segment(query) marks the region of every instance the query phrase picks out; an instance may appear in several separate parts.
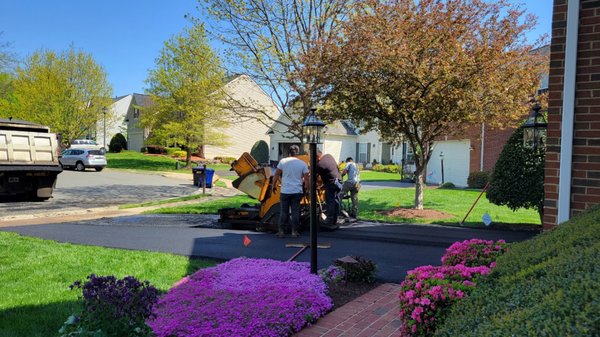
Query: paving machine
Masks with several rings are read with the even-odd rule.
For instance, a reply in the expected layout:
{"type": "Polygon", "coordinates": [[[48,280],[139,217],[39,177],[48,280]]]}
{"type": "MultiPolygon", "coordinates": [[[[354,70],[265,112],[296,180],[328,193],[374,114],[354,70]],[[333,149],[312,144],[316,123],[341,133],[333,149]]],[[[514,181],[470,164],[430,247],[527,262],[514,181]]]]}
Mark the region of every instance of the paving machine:
{"type": "MultiPolygon", "coordinates": [[[[236,172],[239,177],[232,183],[235,188],[245,193],[259,202],[254,205],[244,204],[237,208],[224,208],[219,210],[219,222],[232,224],[236,228],[263,231],[276,231],[278,227],[280,211],[280,181],[275,185],[273,181],[274,168],[260,165],[249,153],[243,153],[240,158],[231,164],[232,170],[236,172]]],[[[324,184],[317,182],[317,196],[318,204],[317,209],[320,229],[331,230],[337,229],[338,225],[327,226],[323,223],[325,206],[322,202],[324,198],[324,184]]],[[[310,200],[308,190],[301,200],[301,207],[300,228],[309,228],[310,216],[310,200]]],[[[308,164],[310,158],[306,155],[297,157],[308,164]]]]}

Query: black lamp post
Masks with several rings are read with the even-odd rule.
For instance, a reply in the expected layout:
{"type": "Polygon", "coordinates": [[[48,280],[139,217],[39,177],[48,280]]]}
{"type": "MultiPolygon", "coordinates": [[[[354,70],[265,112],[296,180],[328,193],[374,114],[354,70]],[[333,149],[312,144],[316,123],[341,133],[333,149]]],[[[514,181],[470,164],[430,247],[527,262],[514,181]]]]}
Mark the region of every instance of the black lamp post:
{"type": "Polygon", "coordinates": [[[523,127],[523,146],[527,148],[531,148],[536,149],[545,146],[546,137],[547,131],[547,122],[543,114],[540,112],[541,108],[539,104],[535,104],[532,109],[532,111],[528,118],[523,127]]]}
{"type": "Polygon", "coordinates": [[[102,108],[103,116],[103,142],[104,152],[107,152],[106,143],[106,120],[107,108],[105,107],[102,108]]]}
{"type": "Polygon", "coordinates": [[[317,148],[317,144],[322,143],[322,136],[323,130],[326,124],[316,116],[316,109],[311,109],[311,113],[305,120],[303,124],[303,132],[305,136],[305,142],[310,145],[310,229],[310,241],[311,259],[310,263],[311,269],[311,273],[316,274],[317,272],[317,220],[316,205],[317,201],[316,190],[316,175],[315,170],[317,163],[316,156],[317,148]]]}

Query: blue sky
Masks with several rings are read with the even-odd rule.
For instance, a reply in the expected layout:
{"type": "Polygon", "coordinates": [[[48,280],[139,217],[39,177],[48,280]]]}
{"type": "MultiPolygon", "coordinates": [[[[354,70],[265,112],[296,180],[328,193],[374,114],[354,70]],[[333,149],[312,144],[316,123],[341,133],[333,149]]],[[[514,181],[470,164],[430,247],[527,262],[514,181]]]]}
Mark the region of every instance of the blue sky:
{"type": "MultiPolygon", "coordinates": [[[[183,16],[188,13],[197,16],[196,1],[186,0],[60,0],[56,1],[42,0],[1,0],[0,5],[0,43],[7,42],[11,43],[8,50],[23,58],[41,48],[59,51],[67,49],[72,45],[78,50],[91,54],[97,62],[103,66],[113,87],[113,92],[115,96],[144,92],[148,70],[154,68],[154,61],[163,45],[164,41],[190,24],[183,16]]],[[[528,38],[532,39],[544,33],[551,34],[552,0],[514,0],[515,4],[523,2],[528,11],[538,15],[538,27],[528,38]]]]}

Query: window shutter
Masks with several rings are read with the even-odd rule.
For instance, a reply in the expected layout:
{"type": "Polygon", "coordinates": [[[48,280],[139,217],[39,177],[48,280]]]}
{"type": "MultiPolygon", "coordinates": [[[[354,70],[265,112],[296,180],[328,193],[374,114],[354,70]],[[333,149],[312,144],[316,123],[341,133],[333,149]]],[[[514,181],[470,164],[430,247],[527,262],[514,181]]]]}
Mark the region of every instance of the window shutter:
{"type": "Polygon", "coordinates": [[[360,161],[359,152],[359,147],[360,143],[357,142],[356,145],[356,152],[355,161],[358,162],[360,161]]]}
{"type": "Polygon", "coordinates": [[[370,152],[371,154],[371,143],[367,143],[367,163],[370,163],[371,161],[370,152]]]}

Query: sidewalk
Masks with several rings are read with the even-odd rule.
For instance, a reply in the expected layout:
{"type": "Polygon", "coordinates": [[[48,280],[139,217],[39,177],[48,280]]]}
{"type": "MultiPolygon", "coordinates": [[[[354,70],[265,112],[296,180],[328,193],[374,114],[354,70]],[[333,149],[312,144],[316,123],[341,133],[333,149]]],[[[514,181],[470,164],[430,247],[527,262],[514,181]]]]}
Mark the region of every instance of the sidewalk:
{"type": "Polygon", "coordinates": [[[327,337],[341,336],[348,337],[395,337],[400,336],[400,322],[399,318],[398,297],[400,286],[399,284],[388,283],[380,286],[328,314],[324,317],[320,319],[312,326],[306,328],[293,336],[298,337],[316,337],[320,336],[327,337]]]}

